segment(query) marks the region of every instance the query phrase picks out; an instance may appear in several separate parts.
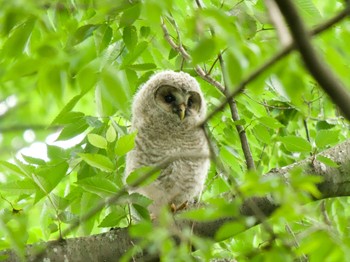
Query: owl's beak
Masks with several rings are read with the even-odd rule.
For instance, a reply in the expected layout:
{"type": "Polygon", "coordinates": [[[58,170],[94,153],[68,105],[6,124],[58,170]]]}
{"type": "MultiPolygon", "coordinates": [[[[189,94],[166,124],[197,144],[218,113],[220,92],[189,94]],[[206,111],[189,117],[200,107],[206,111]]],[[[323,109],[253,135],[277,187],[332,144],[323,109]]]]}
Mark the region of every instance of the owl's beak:
{"type": "Polygon", "coordinates": [[[178,105],[178,107],[177,112],[179,116],[181,121],[185,118],[186,107],[185,104],[181,103],[183,104],[178,105]]]}

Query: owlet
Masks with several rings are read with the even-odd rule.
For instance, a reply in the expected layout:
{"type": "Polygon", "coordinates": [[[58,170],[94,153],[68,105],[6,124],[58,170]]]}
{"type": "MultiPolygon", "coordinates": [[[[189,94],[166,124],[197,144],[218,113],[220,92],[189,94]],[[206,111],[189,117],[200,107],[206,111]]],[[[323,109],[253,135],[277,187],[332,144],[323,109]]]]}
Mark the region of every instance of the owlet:
{"type": "Polygon", "coordinates": [[[209,167],[209,148],[203,128],[198,126],[206,116],[206,104],[198,82],[188,74],[183,72],[163,71],[152,76],[139,90],[133,99],[132,111],[131,132],[137,131],[134,149],[127,154],[126,161],[126,177],[134,170],[144,166],[156,166],[171,159],[161,171],[158,178],[150,184],[133,190],[153,200],[149,208],[152,215],[157,216],[161,208],[166,205],[178,207],[185,203],[193,201],[202,191],[209,167]]]}

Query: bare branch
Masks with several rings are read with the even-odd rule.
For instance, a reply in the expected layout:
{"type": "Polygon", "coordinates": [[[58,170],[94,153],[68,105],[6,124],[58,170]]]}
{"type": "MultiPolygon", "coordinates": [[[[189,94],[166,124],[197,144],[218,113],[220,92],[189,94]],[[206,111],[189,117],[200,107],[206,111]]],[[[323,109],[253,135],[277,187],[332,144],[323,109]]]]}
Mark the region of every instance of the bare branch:
{"type": "Polygon", "coordinates": [[[290,34],[282,15],[277,6],[274,0],[264,0],[269,16],[270,19],[275,28],[276,28],[277,34],[282,45],[283,46],[289,46],[292,41],[290,34]]]}

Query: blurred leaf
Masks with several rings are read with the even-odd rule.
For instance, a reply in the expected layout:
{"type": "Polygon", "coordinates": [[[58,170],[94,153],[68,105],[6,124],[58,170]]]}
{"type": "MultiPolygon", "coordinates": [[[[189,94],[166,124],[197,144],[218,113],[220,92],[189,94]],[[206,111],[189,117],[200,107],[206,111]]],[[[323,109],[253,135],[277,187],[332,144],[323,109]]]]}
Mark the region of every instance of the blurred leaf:
{"type": "Polygon", "coordinates": [[[13,31],[11,35],[7,38],[2,49],[2,53],[7,56],[12,57],[21,55],[24,51],[26,45],[32,33],[33,28],[35,24],[36,20],[34,17],[30,17],[26,21],[22,23],[12,30],[13,31]]]}
{"type": "Polygon", "coordinates": [[[26,179],[22,180],[14,181],[6,183],[6,188],[5,186],[1,186],[0,189],[0,191],[5,191],[9,194],[13,194],[17,195],[24,194],[32,194],[36,192],[37,188],[34,182],[28,179],[26,179]]]}
{"type": "Polygon", "coordinates": [[[8,170],[12,173],[17,175],[18,176],[22,177],[25,176],[25,173],[24,173],[18,168],[19,167],[9,162],[4,161],[0,160],[0,165],[3,166],[3,170],[4,168],[8,170]]]}
{"type": "MultiPolygon", "coordinates": [[[[67,115],[69,114],[76,104],[82,97],[82,95],[76,95],[69,101],[55,118],[52,122],[51,125],[58,124],[65,124],[70,123],[70,121],[66,121],[67,117],[69,120],[71,116],[70,114],[68,118],[67,115]]],[[[82,117],[84,114],[80,112],[74,112],[74,117],[79,116],[77,117],[82,117]]]]}
{"type": "Polygon", "coordinates": [[[149,36],[151,31],[150,28],[151,27],[146,26],[142,26],[140,29],[140,33],[141,37],[145,38],[149,36]]]}
{"type": "Polygon", "coordinates": [[[283,143],[283,144],[288,151],[293,152],[311,152],[312,148],[309,142],[303,138],[295,136],[285,136],[278,139],[283,143]]]}
{"type": "Polygon", "coordinates": [[[98,148],[106,149],[107,147],[107,140],[103,137],[99,135],[95,134],[88,134],[87,138],[88,138],[89,143],[98,148]]]}
{"type": "MultiPolygon", "coordinates": [[[[81,96],[95,87],[98,79],[98,75],[97,74],[96,69],[90,66],[86,66],[79,71],[76,77],[78,84],[81,90],[81,96]]],[[[77,99],[79,100],[79,95],[77,99]]]]}
{"type": "Polygon", "coordinates": [[[45,165],[45,161],[43,159],[37,158],[32,157],[21,154],[21,155],[26,162],[30,164],[41,165],[45,165]]]}
{"type": "Polygon", "coordinates": [[[56,146],[52,145],[47,145],[47,153],[50,160],[60,160],[60,161],[69,159],[70,153],[69,155],[69,150],[66,150],[61,147],[56,146]]]}
{"type": "Polygon", "coordinates": [[[77,122],[66,125],[61,132],[57,139],[58,140],[67,140],[72,138],[82,133],[89,127],[84,118],[80,119],[77,122]]]}
{"type": "Polygon", "coordinates": [[[43,192],[46,194],[50,193],[58,184],[65,176],[67,172],[69,165],[65,162],[61,162],[61,163],[56,165],[50,166],[39,167],[36,171],[36,175],[41,177],[42,178],[40,181],[42,187],[40,188],[45,191],[43,192]]]}
{"type": "Polygon", "coordinates": [[[141,10],[141,3],[135,3],[133,6],[125,10],[122,15],[119,26],[122,27],[129,26],[131,25],[139,18],[141,10]]]}
{"type": "Polygon", "coordinates": [[[131,98],[130,89],[125,72],[126,71],[121,71],[111,67],[107,67],[102,72],[102,82],[99,89],[97,90],[96,95],[97,105],[101,111],[100,115],[113,115],[116,111],[121,112],[125,115],[129,115],[129,102],[131,98]],[[108,109],[108,105],[110,108],[108,109]]]}
{"type": "Polygon", "coordinates": [[[111,212],[106,216],[104,218],[100,224],[99,223],[98,227],[113,227],[117,226],[119,222],[123,219],[127,217],[127,215],[124,209],[120,208],[116,210],[114,210],[111,212]]]}
{"type": "Polygon", "coordinates": [[[81,153],[77,154],[88,164],[93,167],[97,168],[105,172],[113,172],[115,169],[115,167],[111,160],[107,157],[103,155],[97,154],[81,153]]]}
{"type": "Polygon", "coordinates": [[[200,39],[200,40],[191,53],[192,59],[194,64],[198,64],[202,62],[204,62],[215,56],[216,49],[216,45],[215,41],[211,38],[202,38],[204,39],[200,39]]]}
{"type": "Polygon", "coordinates": [[[331,159],[327,157],[320,155],[318,155],[317,158],[317,160],[327,165],[327,166],[334,167],[335,167],[335,168],[339,166],[338,164],[331,159]]]}
{"type": "Polygon", "coordinates": [[[316,146],[321,149],[327,146],[331,146],[339,142],[339,137],[340,131],[338,130],[319,130],[317,133],[315,140],[316,146]]]}
{"type": "Polygon", "coordinates": [[[77,181],[77,184],[81,186],[85,190],[89,192],[97,195],[101,197],[102,198],[110,197],[114,195],[115,195],[118,190],[118,188],[113,182],[108,179],[102,177],[98,177],[94,176],[96,177],[91,177],[83,179],[77,181]]]}
{"type": "Polygon", "coordinates": [[[133,50],[135,47],[138,41],[137,31],[135,26],[125,26],[123,30],[123,40],[126,46],[129,50],[133,50]]]}
{"type": "Polygon", "coordinates": [[[126,55],[120,67],[122,69],[123,69],[129,66],[134,63],[145,50],[148,46],[148,42],[144,41],[140,42],[139,42],[137,46],[130,52],[126,55]]]}
{"type": "Polygon", "coordinates": [[[139,217],[145,220],[151,220],[150,215],[147,209],[147,208],[144,207],[136,204],[131,205],[136,212],[139,217]]]}
{"type": "Polygon", "coordinates": [[[107,128],[106,136],[106,140],[110,143],[114,142],[116,138],[117,134],[116,136],[116,132],[113,126],[114,125],[110,125],[108,129],[107,128]]]}
{"type": "Polygon", "coordinates": [[[145,166],[132,171],[128,176],[126,180],[126,183],[131,186],[135,184],[133,183],[140,182],[138,186],[138,187],[145,186],[150,184],[157,179],[160,173],[160,171],[150,172],[155,168],[151,167],[145,166]],[[144,178],[142,181],[139,179],[144,178]]]}
{"type": "Polygon", "coordinates": [[[256,125],[255,125],[253,129],[253,132],[256,138],[260,140],[263,143],[270,143],[271,141],[271,136],[267,129],[264,125],[260,124],[256,125]]]}
{"type": "Polygon", "coordinates": [[[133,132],[133,133],[122,136],[118,139],[116,144],[115,151],[116,155],[120,156],[124,155],[128,152],[134,148],[135,144],[135,140],[137,133],[138,132],[133,132]]]}
{"type": "Polygon", "coordinates": [[[269,128],[273,129],[277,129],[285,126],[279,122],[279,121],[274,118],[268,116],[259,118],[260,123],[262,124],[269,128]]]}
{"type": "Polygon", "coordinates": [[[144,71],[156,69],[156,65],[152,63],[145,63],[143,64],[135,64],[127,66],[127,68],[137,71],[144,71]]]}
{"type": "Polygon", "coordinates": [[[215,235],[215,239],[218,241],[221,241],[229,238],[238,234],[239,233],[243,232],[246,228],[244,222],[240,221],[230,222],[226,223],[222,226],[220,228],[216,233],[215,235]]]}
{"type": "Polygon", "coordinates": [[[92,36],[93,32],[101,25],[88,24],[78,28],[75,32],[72,38],[71,43],[72,45],[76,45],[80,43],[86,39],[92,36]]]}

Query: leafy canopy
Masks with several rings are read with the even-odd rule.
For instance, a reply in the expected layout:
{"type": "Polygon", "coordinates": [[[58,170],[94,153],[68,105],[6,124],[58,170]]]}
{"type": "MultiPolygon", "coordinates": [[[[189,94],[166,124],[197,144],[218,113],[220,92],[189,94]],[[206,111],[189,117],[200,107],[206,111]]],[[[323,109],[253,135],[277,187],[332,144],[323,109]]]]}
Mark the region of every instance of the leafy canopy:
{"type": "MultiPolygon", "coordinates": [[[[211,77],[222,83],[224,72],[226,88],[231,91],[258,66],[262,64],[280,48],[276,33],[269,21],[262,1],[231,1],[205,0],[200,8],[195,1],[178,0],[121,1],[99,0],[50,1],[24,0],[10,1],[0,0],[0,195],[0,248],[13,248],[22,255],[24,244],[55,238],[102,200],[112,196],[124,187],[123,176],[126,153],[133,148],[135,134],[128,134],[132,96],[140,85],[155,71],[164,69],[183,70],[195,75],[204,90],[210,111],[214,111],[224,97],[222,92],[196,74],[194,67],[198,65],[209,73],[211,77]],[[162,30],[161,21],[165,24],[170,38],[191,56],[191,60],[186,59],[169,44],[162,30]],[[217,59],[221,51],[225,63],[221,66],[217,59]]],[[[316,178],[302,177],[299,169],[291,173],[292,186],[286,187],[282,181],[261,179],[261,175],[271,169],[287,165],[334,145],[349,136],[349,127],[335,107],[304,69],[298,55],[292,54],[274,65],[247,86],[245,92],[235,99],[241,120],[234,121],[228,108],[218,113],[208,122],[211,138],[216,147],[220,165],[212,164],[202,199],[209,207],[183,214],[187,218],[204,221],[237,214],[240,201],[232,203],[226,193],[234,193],[234,186],[229,182],[234,178],[241,186],[241,191],[245,196],[273,194],[283,205],[268,222],[279,238],[264,250],[260,245],[269,239],[268,233],[260,226],[242,232],[245,221],[227,224],[217,233],[216,240],[228,239],[220,244],[183,233],[183,239],[193,243],[200,251],[189,254],[185,243],[176,247],[165,226],[155,229],[150,226],[147,206],[151,201],[140,195],[124,193],[118,202],[106,206],[66,236],[88,235],[105,231],[112,227],[127,227],[131,221],[131,213],[146,220],[130,229],[131,235],[144,237],[143,245],[160,251],[163,259],[182,259],[232,257],[244,260],[267,260],[278,257],[291,261],[305,253],[316,262],[325,258],[342,260],[346,258],[350,245],[347,217],[350,211],[347,198],[323,201],[324,211],[319,208],[320,203],[304,206],[309,193],[317,197],[316,178]],[[244,127],[257,168],[254,172],[247,172],[236,125],[244,127]],[[325,212],[331,226],[324,223],[325,212]],[[218,166],[223,166],[226,171],[224,176],[218,166]],[[160,238],[154,240],[154,233],[160,238]]],[[[314,45],[346,85],[350,86],[348,60],[349,28],[345,22],[315,38],[314,45]]],[[[343,8],[343,1],[297,0],[297,5],[307,25],[311,27],[320,23],[343,8]]],[[[320,156],[318,160],[329,166],[337,166],[333,160],[320,156]]],[[[164,214],[161,225],[165,225],[169,217],[164,214]]]]}

